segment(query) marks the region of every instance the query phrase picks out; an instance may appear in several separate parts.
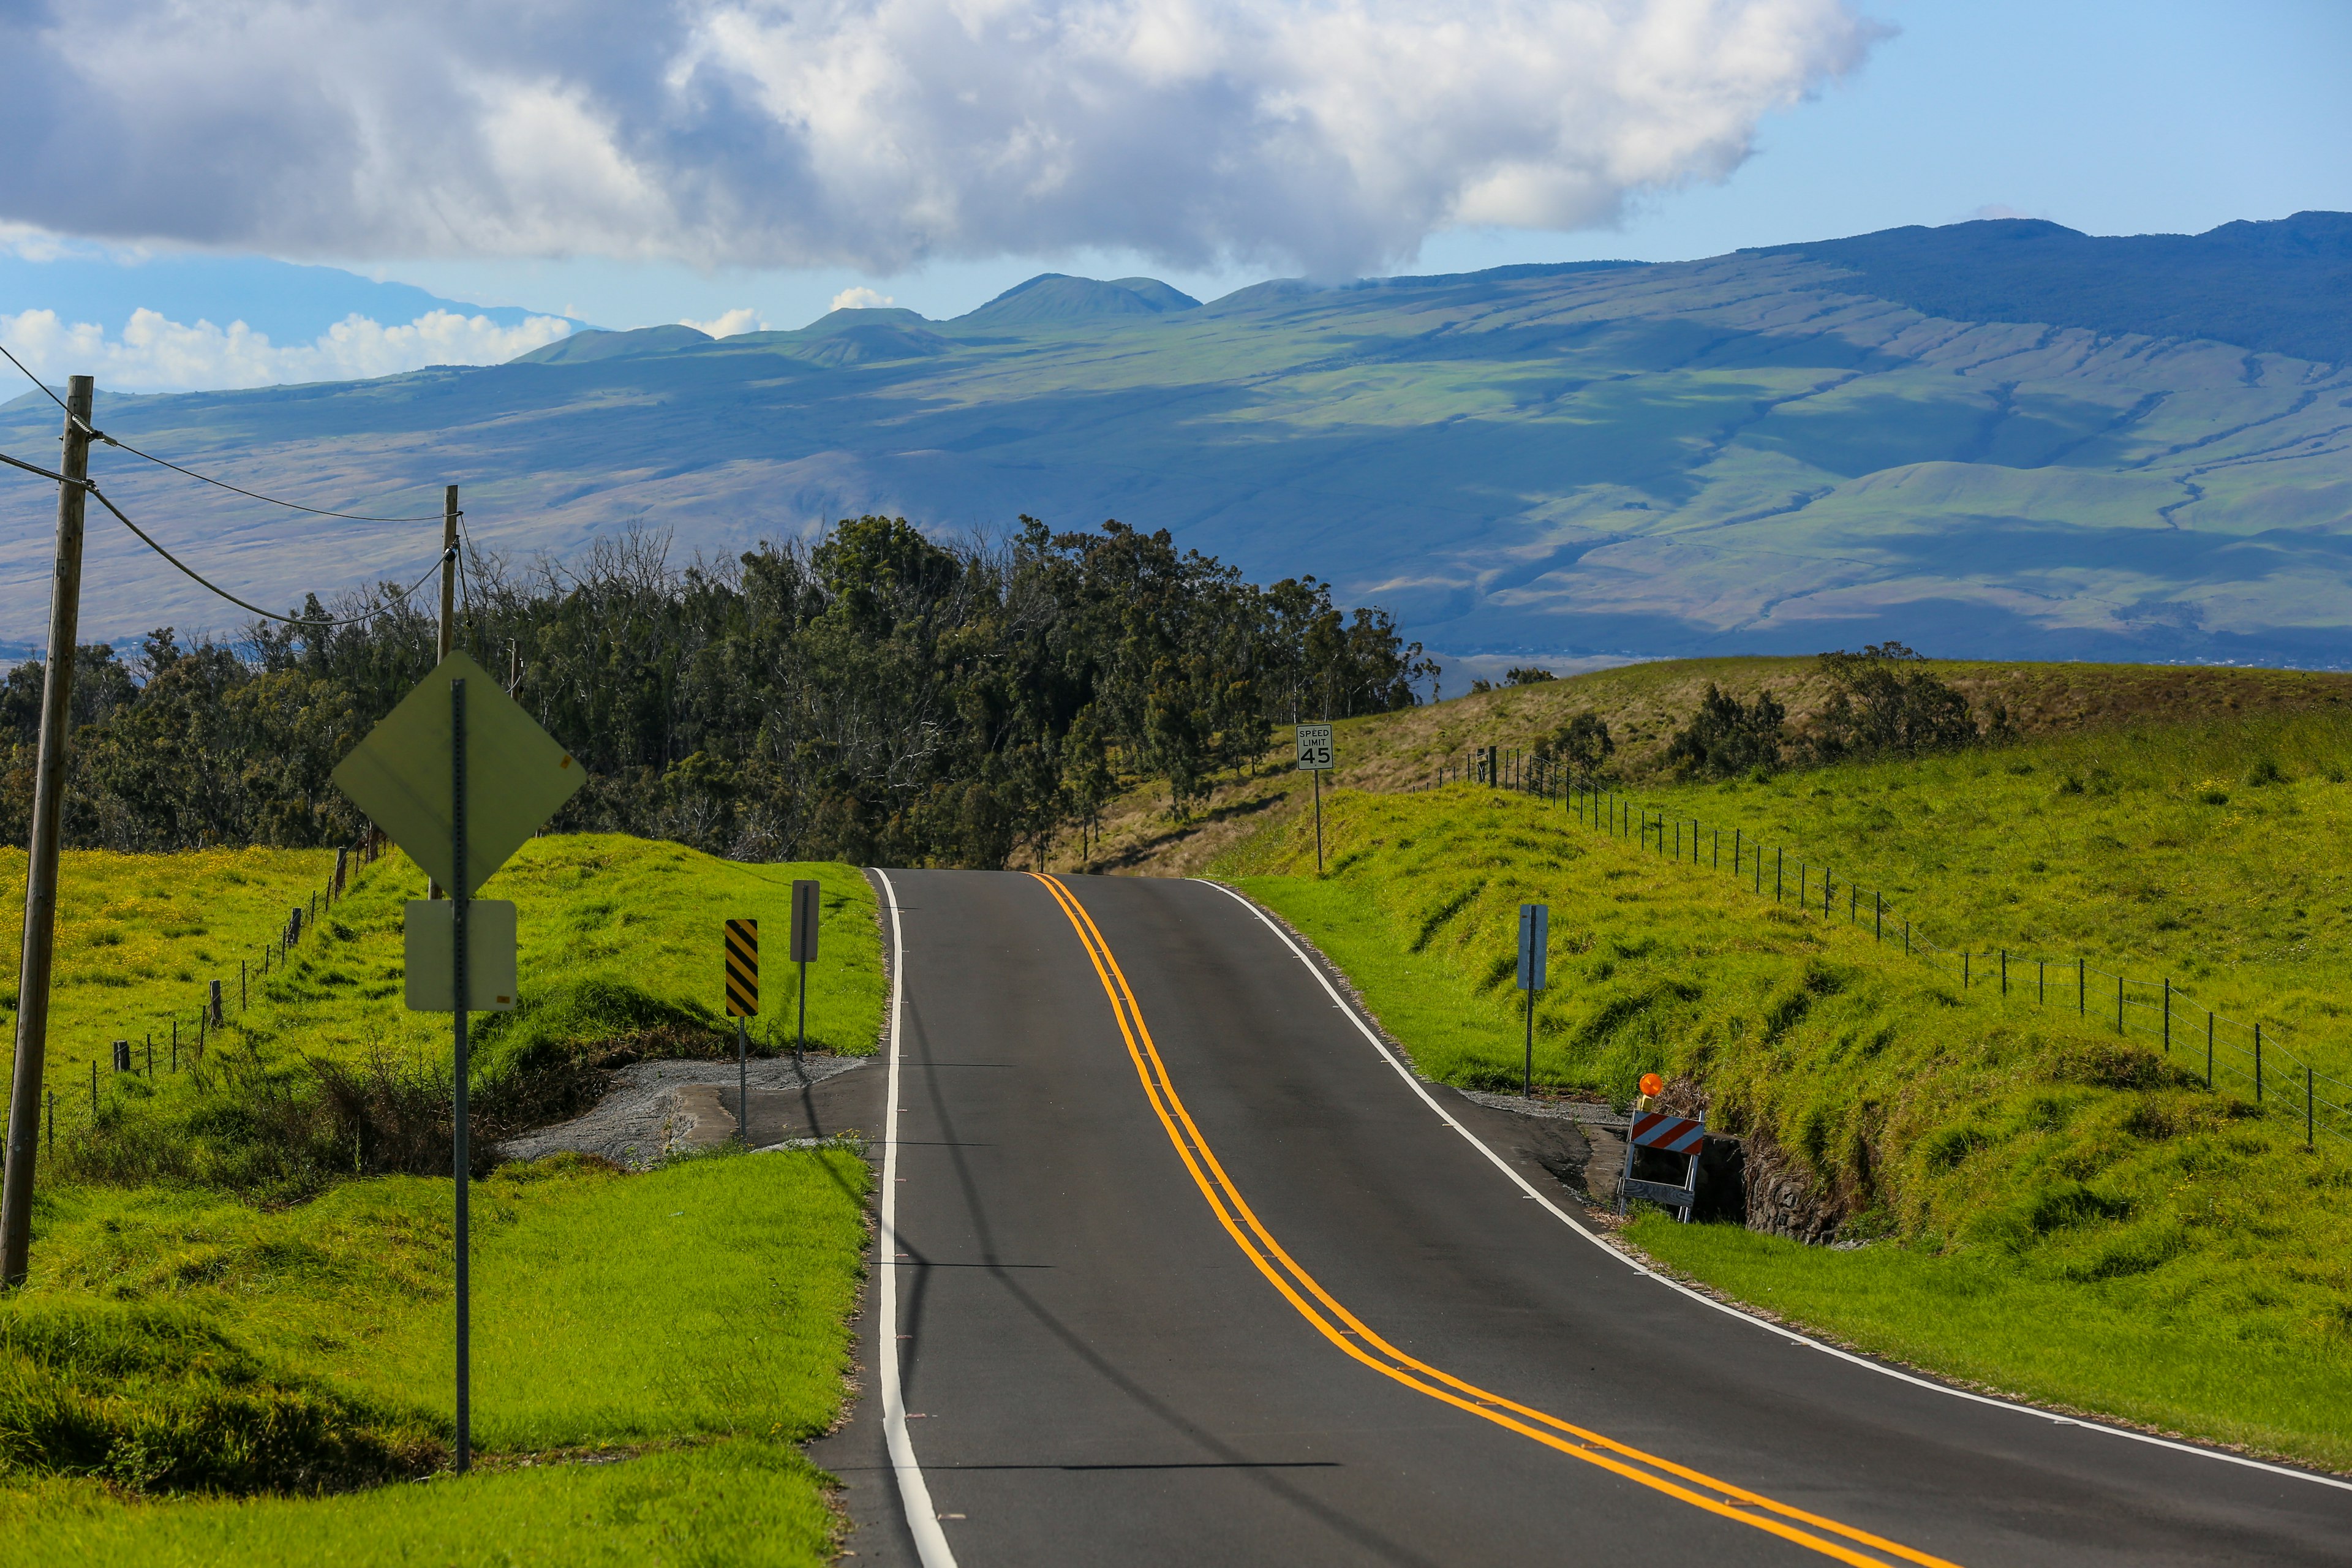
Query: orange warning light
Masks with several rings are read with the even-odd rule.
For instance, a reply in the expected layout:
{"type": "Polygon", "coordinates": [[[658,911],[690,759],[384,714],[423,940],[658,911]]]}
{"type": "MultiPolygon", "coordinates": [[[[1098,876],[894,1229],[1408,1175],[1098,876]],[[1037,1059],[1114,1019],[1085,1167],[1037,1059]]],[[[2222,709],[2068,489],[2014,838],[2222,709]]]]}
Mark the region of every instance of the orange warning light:
{"type": "Polygon", "coordinates": [[[1644,1074],[1640,1080],[1639,1086],[1641,1093],[1646,1096],[1655,1096],[1663,1091],[1664,1082],[1658,1074],[1653,1072],[1644,1074]]]}

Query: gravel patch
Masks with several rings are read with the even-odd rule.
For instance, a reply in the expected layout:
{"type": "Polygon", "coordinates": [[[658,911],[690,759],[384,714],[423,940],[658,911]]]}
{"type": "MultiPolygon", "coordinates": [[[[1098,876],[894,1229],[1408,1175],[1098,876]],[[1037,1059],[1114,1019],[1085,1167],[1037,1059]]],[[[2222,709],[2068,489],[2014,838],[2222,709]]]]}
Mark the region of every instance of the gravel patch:
{"type": "Polygon", "coordinates": [[[1561,1121],[1620,1130],[1630,1127],[1630,1119],[1607,1104],[1569,1100],[1542,1100],[1457,1088],[1455,1091],[1472,1101],[1487,1107],[1533,1118],[1561,1121]]]}
{"type": "MultiPolygon", "coordinates": [[[[589,1111],[574,1119],[507,1141],[497,1149],[500,1161],[528,1161],[565,1151],[593,1153],[634,1169],[649,1168],[673,1153],[722,1142],[736,1135],[735,1119],[719,1104],[717,1090],[736,1088],[739,1067],[732,1061],[667,1060],[635,1063],[617,1071],[614,1088],[589,1111]]],[[[745,1072],[752,1090],[796,1090],[857,1068],[869,1058],[810,1055],[804,1077],[790,1058],[752,1060],[745,1072]]]]}

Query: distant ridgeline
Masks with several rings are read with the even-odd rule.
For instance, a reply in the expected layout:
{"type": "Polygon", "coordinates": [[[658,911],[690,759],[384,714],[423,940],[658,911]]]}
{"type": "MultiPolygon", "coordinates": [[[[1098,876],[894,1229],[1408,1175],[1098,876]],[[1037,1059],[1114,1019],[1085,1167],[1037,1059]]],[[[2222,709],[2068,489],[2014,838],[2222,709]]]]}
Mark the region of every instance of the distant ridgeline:
{"type": "MultiPolygon", "coordinates": [[[[1032,521],[1003,548],[936,544],[900,519],[845,521],[816,546],[762,546],[738,563],[673,570],[658,539],[633,533],[601,542],[570,567],[509,580],[489,562],[473,561],[460,642],[589,768],[590,779],[554,826],[662,837],[737,858],[995,867],[1047,852],[1057,835],[1087,827],[1112,796],[1144,780],[1162,783],[1181,816],[1220,773],[1261,763],[1277,723],[1410,707],[1433,668],[1378,610],[1340,611],[1313,578],[1256,587],[1221,563],[1115,522],[1096,532],[1055,534],[1032,521]]],[[[80,650],[65,831],[72,845],[140,851],[248,842],[295,847],[349,842],[363,823],[327,778],[331,768],[434,664],[436,623],[386,594],[390,610],[368,625],[329,629],[254,627],[242,647],[182,645],[166,627],[128,660],[103,644],[80,650]]],[[[0,686],[0,835],[23,842],[28,829],[43,668],[20,664],[0,686]]]]}
{"type": "MultiPolygon", "coordinates": [[[[1580,263],[1325,286],[1277,279],[1202,304],[1156,280],[1041,277],[952,321],[899,310],[839,310],[802,330],[712,340],[686,326],[580,335],[504,366],[437,369],[372,383],[100,402],[106,422],[280,493],[436,497],[443,480],[466,482],[475,537],[521,560],[626,526],[669,528],[681,549],[721,555],[866,512],[919,517],[943,537],[1008,531],[1024,511],[1066,529],[1113,515],[1233,563],[1258,581],[1320,573],[1344,602],[1381,605],[1430,646],[1457,652],[1803,653],[1896,638],[1961,657],[2352,661],[2352,216],[2314,212],[2187,236],[2099,238],[2023,219],[1912,228],[1675,264],[1580,263]]],[[[387,575],[417,552],[383,531],[283,529],[271,538],[267,583],[336,588],[387,575]]],[[[125,556],[93,563],[89,626],[130,630],[210,615],[160,567],[125,556]]],[[[1,486],[0,569],[25,584],[46,573],[49,498],[31,484],[1,486]]],[[[180,539],[258,541],[235,498],[172,496],[180,539]]],[[[0,445],[29,452],[53,438],[53,406],[0,406],[0,445]]],[[[0,644],[38,636],[43,599],[27,589],[0,605],[0,644]]],[[[137,501],[152,480],[125,472],[117,492],[137,501]]]]}

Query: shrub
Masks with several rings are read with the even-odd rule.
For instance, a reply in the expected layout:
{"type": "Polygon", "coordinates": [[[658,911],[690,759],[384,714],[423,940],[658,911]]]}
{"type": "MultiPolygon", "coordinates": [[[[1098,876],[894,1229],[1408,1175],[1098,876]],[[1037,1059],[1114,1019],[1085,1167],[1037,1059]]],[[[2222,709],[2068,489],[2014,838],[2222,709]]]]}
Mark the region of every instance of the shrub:
{"type": "Polygon", "coordinates": [[[1744,705],[1711,683],[1689,723],[1674,736],[1665,756],[1685,779],[1769,775],[1780,765],[1786,732],[1786,710],[1769,691],[1759,694],[1752,705],[1744,705]]]}
{"type": "MultiPolygon", "coordinates": [[[[1832,684],[1832,696],[1817,720],[1810,748],[1819,762],[1887,753],[1911,755],[1969,746],[1988,737],[1971,716],[1964,696],[1926,669],[1924,657],[1898,642],[1866,646],[1861,652],[1835,651],[1820,655],[1820,668],[1832,684]]],[[[1990,729],[1996,737],[2008,734],[2010,726],[2005,710],[1994,710],[1990,729]]]]}

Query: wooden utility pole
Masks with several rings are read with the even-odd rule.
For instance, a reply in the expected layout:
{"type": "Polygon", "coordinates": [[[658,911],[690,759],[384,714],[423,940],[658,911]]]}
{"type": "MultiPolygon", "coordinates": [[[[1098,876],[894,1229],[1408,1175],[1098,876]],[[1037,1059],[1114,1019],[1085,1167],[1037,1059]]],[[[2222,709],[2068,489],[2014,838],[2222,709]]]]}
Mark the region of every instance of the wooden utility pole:
{"type": "Polygon", "coordinates": [[[458,548],[459,488],[453,484],[446,487],[445,497],[443,567],[442,571],[437,659],[446,658],[453,649],[456,626],[456,594],[458,548]]]}
{"type": "Polygon", "coordinates": [[[30,1223],[52,973],[62,799],[78,626],[94,380],[88,376],[70,377],[63,437],[53,589],[26,885],[14,1065],[4,1173],[0,1180],[0,1286],[19,1287],[27,1276],[30,1223]]]}

